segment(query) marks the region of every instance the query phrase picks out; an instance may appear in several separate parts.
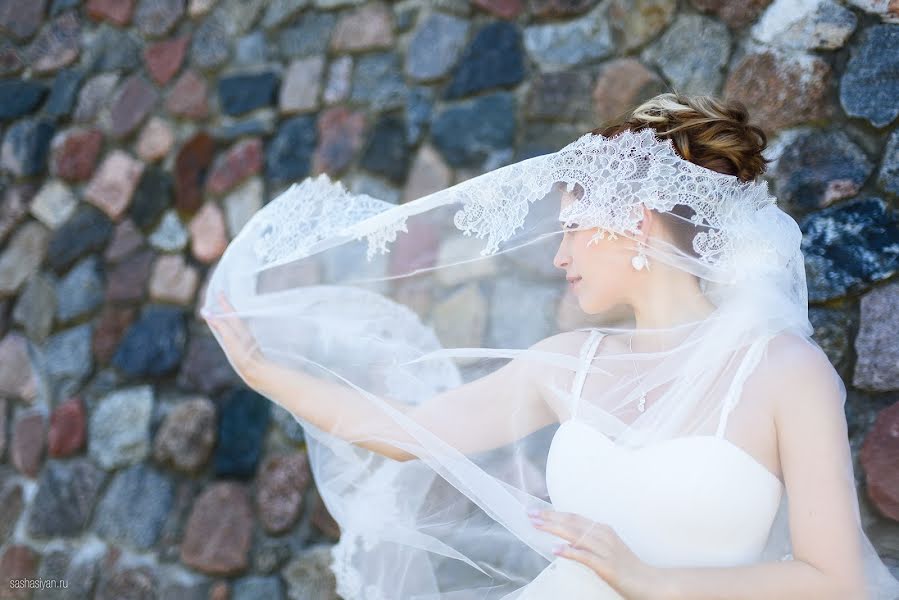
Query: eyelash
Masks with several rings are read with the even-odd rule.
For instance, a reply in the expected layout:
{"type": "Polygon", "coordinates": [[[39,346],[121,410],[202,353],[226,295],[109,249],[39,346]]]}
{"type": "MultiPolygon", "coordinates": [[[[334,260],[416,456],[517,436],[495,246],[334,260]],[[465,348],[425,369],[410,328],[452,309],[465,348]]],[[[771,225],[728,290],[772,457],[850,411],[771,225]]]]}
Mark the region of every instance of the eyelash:
{"type": "Polygon", "coordinates": [[[575,223],[573,223],[565,227],[565,229],[575,229],[579,227],[579,225],[575,223]]]}

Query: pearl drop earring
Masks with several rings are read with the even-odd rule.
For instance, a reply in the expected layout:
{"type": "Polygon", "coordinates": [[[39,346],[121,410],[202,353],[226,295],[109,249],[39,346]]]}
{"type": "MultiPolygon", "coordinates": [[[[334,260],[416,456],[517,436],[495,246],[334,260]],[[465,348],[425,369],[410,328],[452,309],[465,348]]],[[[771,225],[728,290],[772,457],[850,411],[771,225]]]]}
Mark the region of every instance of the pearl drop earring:
{"type": "Polygon", "coordinates": [[[649,266],[649,262],[644,252],[644,244],[642,241],[638,243],[637,255],[633,257],[631,262],[634,269],[638,271],[642,270],[644,267],[648,270],[650,270],[649,266]]]}

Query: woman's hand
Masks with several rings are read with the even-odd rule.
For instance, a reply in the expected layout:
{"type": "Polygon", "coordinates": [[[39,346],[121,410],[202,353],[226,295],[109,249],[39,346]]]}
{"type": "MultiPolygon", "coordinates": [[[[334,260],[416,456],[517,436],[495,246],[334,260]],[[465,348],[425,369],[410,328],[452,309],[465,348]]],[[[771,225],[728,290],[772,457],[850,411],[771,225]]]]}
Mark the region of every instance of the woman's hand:
{"type": "Polygon", "coordinates": [[[656,568],[641,561],[608,525],[592,521],[578,514],[548,510],[528,512],[535,527],[567,540],[569,544],[560,544],[554,551],[557,555],[580,562],[595,572],[620,594],[629,600],[646,600],[660,598],[658,591],[661,584],[661,572],[656,568]]]}
{"type": "Polygon", "coordinates": [[[217,314],[202,314],[210,328],[219,334],[222,347],[236,372],[249,384],[253,387],[255,379],[260,373],[265,363],[265,359],[256,340],[241,318],[237,315],[233,306],[228,301],[220,290],[216,297],[223,311],[217,314]]]}

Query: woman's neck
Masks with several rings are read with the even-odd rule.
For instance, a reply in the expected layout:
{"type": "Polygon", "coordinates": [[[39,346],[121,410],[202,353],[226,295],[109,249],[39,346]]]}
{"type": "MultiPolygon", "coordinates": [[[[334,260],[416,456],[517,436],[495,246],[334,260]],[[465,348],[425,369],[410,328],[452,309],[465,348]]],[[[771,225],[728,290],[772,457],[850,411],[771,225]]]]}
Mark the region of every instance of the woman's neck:
{"type": "Polygon", "coordinates": [[[711,314],[717,308],[705,296],[700,289],[698,279],[691,275],[664,269],[660,269],[645,279],[645,284],[631,300],[630,304],[634,313],[636,330],[665,330],[684,324],[700,321],[711,314]]]}

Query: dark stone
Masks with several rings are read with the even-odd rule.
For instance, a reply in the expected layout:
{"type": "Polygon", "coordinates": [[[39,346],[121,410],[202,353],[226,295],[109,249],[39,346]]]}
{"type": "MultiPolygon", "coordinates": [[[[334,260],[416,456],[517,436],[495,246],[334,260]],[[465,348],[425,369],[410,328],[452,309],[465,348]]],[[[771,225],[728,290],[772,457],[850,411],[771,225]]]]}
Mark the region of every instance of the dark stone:
{"type": "Polygon", "coordinates": [[[531,0],[530,5],[531,13],[537,17],[568,17],[585,12],[595,4],[589,0],[531,0]]]}
{"type": "Polygon", "coordinates": [[[266,174],[269,180],[275,183],[288,182],[305,178],[309,173],[312,157],[314,153],[317,141],[317,134],[315,117],[306,115],[296,117],[283,121],[276,135],[269,144],[266,153],[266,174]]]}
{"type": "Polygon", "coordinates": [[[405,104],[408,92],[400,65],[399,58],[396,52],[389,51],[385,52],[364,54],[355,60],[351,91],[351,101],[367,105],[376,112],[402,108],[405,104]]]}
{"type": "Polygon", "coordinates": [[[165,35],[177,22],[183,16],[185,5],[185,0],[141,0],[135,12],[134,19],[138,29],[145,36],[153,37],[165,35]]]}
{"type": "Polygon", "coordinates": [[[504,21],[496,21],[485,26],[479,31],[463,54],[455,70],[451,81],[444,94],[444,99],[452,99],[475,94],[480,91],[502,87],[514,86],[522,81],[525,75],[520,32],[514,24],[504,21]]]}
{"type": "Polygon", "coordinates": [[[98,506],[94,527],[98,534],[107,539],[127,544],[139,549],[146,550],[156,543],[174,499],[174,487],[172,481],[157,470],[141,462],[118,472],[108,486],[104,496],[98,506]]]}
{"type": "Polygon", "coordinates": [[[455,167],[476,167],[481,165],[489,155],[490,150],[497,150],[509,148],[513,145],[516,123],[516,102],[514,96],[507,92],[501,92],[460,103],[443,110],[434,119],[431,128],[433,142],[449,164],[455,167]]]}
{"type": "Polygon", "coordinates": [[[784,151],[773,173],[777,186],[778,197],[800,210],[811,210],[825,207],[839,200],[856,195],[873,170],[873,166],[863,151],[841,130],[834,129],[827,131],[813,130],[799,134],[784,151]]]}
{"type": "Polygon", "coordinates": [[[259,108],[276,105],[277,99],[277,92],[280,85],[279,77],[274,73],[269,72],[258,74],[232,75],[219,80],[218,91],[221,109],[225,114],[237,116],[259,108]]]}
{"type": "Polygon", "coordinates": [[[891,123],[899,114],[899,69],[899,24],[880,24],[871,26],[863,31],[851,52],[840,82],[840,102],[848,115],[866,119],[876,127],[884,127],[891,123]]]}
{"type": "Polygon", "coordinates": [[[91,205],[81,203],[72,216],[54,232],[49,244],[46,261],[51,268],[58,273],[62,273],[77,260],[84,255],[102,250],[112,236],[114,229],[113,223],[103,212],[91,205]]]}
{"type": "Polygon", "coordinates": [[[853,313],[839,309],[812,307],[809,311],[809,319],[814,328],[814,339],[821,347],[827,355],[833,366],[838,370],[843,368],[848,355],[851,332],[856,328],[856,319],[853,313]]]}
{"type": "Polygon", "coordinates": [[[883,157],[877,181],[879,186],[889,193],[899,196],[899,130],[895,130],[890,136],[885,149],[883,153],[883,157]]]}
{"type": "Polygon", "coordinates": [[[411,144],[415,144],[420,138],[425,128],[429,122],[433,111],[434,97],[434,93],[430,88],[424,87],[416,87],[409,90],[406,106],[407,134],[407,141],[411,144]]]}
{"type": "Polygon", "coordinates": [[[214,469],[217,477],[236,477],[241,478],[252,477],[262,454],[262,446],[270,418],[270,401],[265,397],[251,390],[243,389],[236,389],[223,400],[219,409],[218,440],[214,456],[214,469]]]}
{"type": "Polygon", "coordinates": [[[810,302],[823,302],[849,294],[865,291],[874,283],[886,279],[899,270],[899,215],[878,197],[866,197],[836,205],[809,215],[799,224],[804,234],[802,248],[805,259],[810,302]]]}
{"type": "Polygon", "coordinates": [[[593,76],[587,71],[562,71],[558,72],[543,73],[533,79],[526,101],[526,110],[529,117],[537,119],[571,121],[590,121],[593,117],[593,107],[591,101],[593,89],[593,76]]]}
{"type": "Polygon", "coordinates": [[[63,579],[67,581],[67,587],[49,588],[43,591],[41,600],[82,600],[90,597],[99,575],[99,568],[103,555],[97,552],[89,544],[76,549],[51,550],[43,556],[38,574],[38,578],[46,580],[51,579],[63,579]]]}
{"type": "Polygon", "coordinates": [[[168,374],[178,367],[182,359],[186,342],[185,318],[184,311],[178,308],[159,305],[155,306],[151,305],[146,307],[137,321],[130,327],[112,360],[112,364],[130,377],[159,376],[168,374]]]}
{"type": "Polygon", "coordinates": [[[0,31],[22,41],[34,35],[38,30],[44,18],[44,13],[46,5],[46,0],[4,0],[0,5],[0,31]]]}
{"type": "MultiPolygon", "coordinates": [[[[107,280],[106,299],[113,302],[130,301],[138,301],[142,299],[150,277],[152,267],[156,254],[150,249],[136,251],[110,268],[107,273],[107,280]]],[[[108,349],[104,351],[104,356],[108,357],[112,354],[108,349]]]]}
{"type": "Polygon", "coordinates": [[[336,16],[334,12],[306,12],[295,25],[284,29],[279,34],[278,45],[282,56],[286,59],[320,54],[324,54],[327,50],[331,35],[336,23],[336,16]]]}
{"type": "Polygon", "coordinates": [[[143,121],[153,108],[159,98],[159,94],[154,86],[140,74],[135,74],[127,79],[116,92],[110,103],[106,130],[113,138],[121,138],[133,132],[143,121]]]}
{"type": "Polygon", "coordinates": [[[0,120],[13,120],[34,112],[43,100],[48,91],[47,86],[39,82],[15,79],[0,80],[0,120]]]}
{"type": "Polygon", "coordinates": [[[132,198],[131,204],[129,208],[129,215],[137,227],[145,232],[149,232],[156,226],[163,214],[173,203],[173,181],[171,175],[163,169],[157,166],[148,166],[144,171],[132,198]]]}
{"type": "MultiPolygon", "coordinates": [[[[0,536],[5,540],[9,540],[14,532],[15,528],[24,508],[24,503],[23,488],[21,483],[4,474],[0,476],[0,536]]],[[[8,475],[12,475],[12,470],[10,470],[8,475]]]]}
{"type": "Polygon", "coordinates": [[[360,160],[360,166],[365,169],[384,176],[400,186],[405,181],[410,165],[410,149],[406,140],[406,128],[401,118],[390,115],[382,117],[375,125],[372,130],[368,145],[360,160]]]}
{"type": "Polygon", "coordinates": [[[78,7],[82,0],[54,0],[50,11],[50,15],[54,17],[70,9],[78,7]]]}
{"type": "Polygon", "coordinates": [[[236,580],[233,585],[232,590],[232,597],[235,600],[259,600],[280,599],[285,597],[282,581],[278,576],[270,576],[266,577],[255,575],[251,575],[236,580]]]}
{"type": "Polygon", "coordinates": [[[205,394],[211,394],[219,391],[227,387],[240,384],[242,380],[231,366],[221,346],[212,335],[191,335],[188,342],[187,352],[177,379],[177,384],[185,389],[197,390],[205,394]]]}
{"type": "Polygon", "coordinates": [[[7,130],[3,145],[3,154],[8,155],[12,162],[8,164],[4,160],[4,166],[8,166],[17,175],[24,177],[36,176],[45,173],[50,144],[56,129],[53,123],[41,118],[40,119],[17,121],[7,130]]]}
{"type": "Polygon", "coordinates": [[[101,487],[106,474],[87,458],[79,457],[65,461],[49,460],[41,473],[36,494],[32,503],[27,529],[29,535],[42,538],[79,536],[88,522],[101,487]]]}
{"type": "Polygon", "coordinates": [[[214,157],[215,151],[215,143],[212,137],[205,132],[199,132],[186,141],[176,156],[174,170],[175,181],[174,186],[176,207],[181,211],[191,214],[195,213],[200,207],[203,201],[203,191],[206,175],[214,157]]]}
{"type": "Polygon", "coordinates": [[[44,26],[28,48],[24,61],[29,65],[34,75],[38,75],[53,72],[72,63],[80,55],[81,23],[77,14],[73,11],[65,13],[54,19],[48,24],[44,26]]]}

